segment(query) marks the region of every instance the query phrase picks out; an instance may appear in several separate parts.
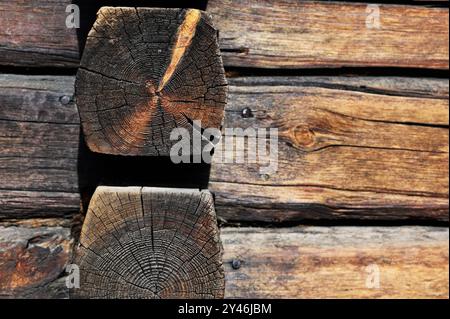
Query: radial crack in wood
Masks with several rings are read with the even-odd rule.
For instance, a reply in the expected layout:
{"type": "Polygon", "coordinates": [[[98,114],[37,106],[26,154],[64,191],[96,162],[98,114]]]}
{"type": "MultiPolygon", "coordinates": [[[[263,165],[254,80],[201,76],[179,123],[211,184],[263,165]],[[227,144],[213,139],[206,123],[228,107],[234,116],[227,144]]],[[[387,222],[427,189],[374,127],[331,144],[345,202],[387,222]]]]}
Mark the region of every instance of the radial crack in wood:
{"type": "Polygon", "coordinates": [[[93,197],[82,230],[78,246],[75,252],[74,261],[80,268],[80,288],[71,290],[71,297],[76,298],[136,299],[183,298],[191,299],[216,298],[223,298],[225,282],[222,261],[222,250],[212,196],[208,191],[131,187],[99,187],[93,197]]]}
{"type": "Polygon", "coordinates": [[[179,140],[171,140],[170,135],[173,130],[184,128],[193,131],[192,122],[201,121],[202,127],[219,128],[222,122],[226,100],[227,86],[217,40],[217,32],[207,14],[199,10],[134,8],[120,8],[102,7],[98,13],[97,20],[89,34],[76,81],[76,97],[86,141],[90,149],[95,152],[118,155],[169,156],[171,147],[179,140]]]}

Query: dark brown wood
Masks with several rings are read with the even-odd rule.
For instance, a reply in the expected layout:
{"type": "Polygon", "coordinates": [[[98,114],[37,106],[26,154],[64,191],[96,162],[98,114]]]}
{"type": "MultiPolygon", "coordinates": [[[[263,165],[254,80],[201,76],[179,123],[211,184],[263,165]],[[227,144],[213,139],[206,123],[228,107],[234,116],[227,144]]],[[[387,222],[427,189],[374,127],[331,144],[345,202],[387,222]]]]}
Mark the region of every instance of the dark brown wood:
{"type": "Polygon", "coordinates": [[[299,228],[267,229],[249,228],[224,228],[221,235],[225,251],[224,260],[226,275],[226,298],[401,298],[449,298],[449,228],[417,227],[301,227],[299,228]],[[379,287],[370,275],[376,276],[375,271],[379,271],[379,287]],[[232,263],[240,262],[240,269],[233,269],[232,263]]]}
{"type": "Polygon", "coordinates": [[[226,82],[216,36],[217,32],[212,25],[209,16],[198,10],[126,8],[115,8],[105,7],[99,10],[96,22],[88,37],[76,83],[76,95],[86,141],[90,149],[95,152],[119,155],[169,155],[171,146],[178,141],[171,141],[170,134],[174,129],[185,128],[191,131],[193,122],[200,121],[203,127],[219,128],[222,122],[226,95],[226,82]]]}
{"type": "Polygon", "coordinates": [[[224,57],[224,63],[228,66],[270,68],[297,68],[350,66],[355,67],[366,66],[376,67],[380,66],[449,69],[449,8],[433,8],[414,6],[385,4],[379,5],[380,27],[366,27],[366,21],[373,10],[368,9],[368,4],[327,1],[263,0],[257,3],[247,0],[209,0],[208,11],[214,18],[214,22],[220,31],[221,47],[224,57]]]}
{"type": "Polygon", "coordinates": [[[107,187],[98,187],[92,199],[82,230],[74,261],[80,268],[80,289],[71,289],[71,296],[75,298],[192,298],[222,298],[224,293],[224,275],[222,261],[222,250],[212,196],[208,191],[130,187],[121,188],[107,187]]]}
{"type": "Polygon", "coordinates": [[[74,78],[69,76],[38,76],[0,75],[0,218],[19,218],[45,216],[59,216],[79,211],[78,181],[77,170],[79,135],[79,119],[76,107],[71,100],[73,93],[74,78]]]}
{"type": "MultiPolygon", "coordinates": [[[[279,77],[275,78],[240,78],[232,79],[225,123],[226,127],[244,127],[255,126],[280,128],[280,172],[265,182],[259,174],[257,166],[212,164],[210,187],[215,193],[218,216],[229,221],[257,221],[274,222],[319,218],[388,219],[392,220],[409,219],[448,220],[448,140],[448,81],[444,79],[431,79],[376,77],[279,77]],[[302,127],[310,128],[314,135],[314,143],[309,146],[294,136],[302,137],[302,127]],[[242,118],[241,113],[245,107],[251,107],[254,117],[242,118]],[[327,131],[320,130],[333,122],[327,131]],[[326,186],[345,188],[335,190],[326,186]]],[[[74,213],[79,210],[78,180],[77,174],[78,138],[77,113],[74,104],[63,105],[59,97],[73,94],[73,77],[1,75],[0,80],[0,124],[0,176],[3,183],[0,192],[0,218],[46,217],[74,213]],[[58,169],[60,161],[69,163],[66,170],[58,169]],[[30,134],[22,133],[32,127],[30,134]]]]}
{"type": "Polygon", "coordinates": [[[70,258],[71,243],[70,234],[70,229],[62,227],[48,227],[43,225],[36,227],[12,226],[6,228],[0,223],[0,298],[37,298],[41,299],[68,298],[68,291],[65,284],[65,278],[61,276],[64,272],[70,258]]]}
{"type": "MultiPolygon", "coordinates": [[[[226,164],[218,154],[214,155],[210,178],[209,188],[215,195],[218,215],[228,221],[259,221],[270,222],[293,221],[305,219],[430,219],[448,221],[449,204],[448,199],[449,182],[448,149],[449,128],[448,81],[443,79],[373,78],[338,78],[307,77],[303,78],[242,78],[230,80],[230,95],[225,118],[225,127],[256,128],[279,128],[278,171],[272,174],[261,174],[261,168],[268,165],[267,161],[226,164]],[[250,109],[252,117],[242,116],[245,108],[250,109]]],[[[244,142],[245,136],[237,136],[236,149],[250,150],[244,142]]],[[[224,152],[224,158],[233,158],[232,152],[224,152]]]]}
{"type": "MultiPolygon", "coordinates": [[[[428,8],[424,6],[385,4],[381,5],[381,29],[367,29],[365,25],[367,14],[367,4],[358,4],[346,2],[280,0],[266,0],[256,3],[246,0],[209,0],[208,11],[213,15],[215,23],[220,31],[221,45],[225,65],[230,66],[281,68],[357,66],[393,66],[420,67],[444,69],[448,68],[448,8],[428,8]]],[[[65,23],[67,15],[65,8],[73,2],[69,0],[0,0],[0,50],[0,65],[27,66],[37,67],[52,66],[76,68],[79,63],[79,45],[77,39],[77,29],[67,29],[65,23]]],[[[90,13],[85,11],[80,13],[82,21],[90,13]]]]}
{"type": "MultiPolygon", "coordinates": [[[[224,247],[224,263],[226,279],[225,298],[440,298],[448,298],[449,279],[448,274],[448,228],[428,227],[301,227],[276,229],[244,228],[222,228],[221,237],[224,247]],[[380,272],[380,289],[367,288],[368,266],[378,265],[380,272]]],[[[69,230],[49,225],[66,224],[66,220],[52,221],[47,226],[44,220],[30,220],[27,225],[0,227],[0,270],[5,276],[0,277],[0,297],[31,298],[67,298],[66,277],[57,278],[57,272],[65,273],[63,265],[67,263],[70,243],[69,230]]]]}
{"type": "Polygon", "coordinates": [[[28,67],[56,67],[73,68],[78,66],[79,62],[79,45],[77,35],[77,29],[71,29],[66,27],[66,19],[68,15],[65,8],[74,1],[68,0],[37,0],[33,1],[23,0],[0,0],[0,65],[28,67]]]}

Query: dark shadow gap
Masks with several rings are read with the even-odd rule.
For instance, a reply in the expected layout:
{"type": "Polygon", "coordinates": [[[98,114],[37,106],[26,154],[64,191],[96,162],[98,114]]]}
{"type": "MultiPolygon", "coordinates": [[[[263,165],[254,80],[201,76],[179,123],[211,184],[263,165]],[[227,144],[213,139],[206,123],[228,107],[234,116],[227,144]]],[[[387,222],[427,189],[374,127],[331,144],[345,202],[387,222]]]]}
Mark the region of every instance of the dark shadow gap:
{"type": "MultiPolygon", "coordinates": [[[[248,77],[280,77],[295,76],[299,77],[308,76],[351,76],[355,77],[362,76],[385,77],[441,78],[449,79],[448,70],[425,69],[415,68],[400,68],[384,67],[353,67],[331,68],[285,69],[271,69],[255,68],[229,67],[225,66],[227,78],[248,77]]],[[[0,73],[5,74],[34,75],[60,75],[75,76],[77,72],[77,68],[41,67],[0,66],[0,73]]]]}
{"type": "Polygon", "coordinates": [[[260,76],[258,77],[269,76],[341,76],[356,76],[399,77],[446,78],[449,78],[448,70],[426,69],[419,68],[385,67],[352,67],[330,68],[319,68],[297,69],[271,69],[253,68],[231,67],[226,67],[226,73],[229,78],[239,77],[260,76]]]}
{"type": "Polygon", "coordinates": [[[269,228],[289,228],[306,226],[331,227],[340,227],[344,226],[353,227],[392,227],[411,226],[434,227],[441,227],[448,228],[450,225],[448,221],[418,220],[362,220],[356,219],[334,220],[328,220],[320,219],[316,220],[306,219],[301,221],[293,222],[292,221],[275,223],[271,222],[227,222],[219,219],[221,229],[222,227],[238,228],[246,227],[269,228]]]}
{"type": "Polygon", "coordinates": [[[165,187],[172,188],[189,188],[206,189],[208,185],[210,169],[210,164],[204,163],[184,163],[176,164],[168,157],[117,156],[101,154],[90,151],[85,142],[82,134],[80,134],[78,162],[78,168],[79,190],[81,195],[83,212],[86,212],[90,200],[96,188],[101,185],[108,186],[120,186],[122,187],[131,186],[165,187]]]}
{"type": "Polygon", "coordinates": [[[44,75],[53,76],[75,76],[77,72],[77,68],[70,68],[48,67],[31,67],[9,66],[0,66],[0,74],[7,74],[26,75],[30,76],[37,75],[46,76],[44,75]]]}

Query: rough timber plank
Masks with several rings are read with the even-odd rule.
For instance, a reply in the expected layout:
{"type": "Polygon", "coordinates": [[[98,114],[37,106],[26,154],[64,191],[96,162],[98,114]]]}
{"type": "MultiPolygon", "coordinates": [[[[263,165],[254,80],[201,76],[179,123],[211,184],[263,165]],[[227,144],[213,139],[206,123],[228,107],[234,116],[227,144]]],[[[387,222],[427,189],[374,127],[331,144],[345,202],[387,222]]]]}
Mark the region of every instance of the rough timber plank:
{"type": "Polygon", "coordinates": [[[89,34],[76,80],[76,99],[87,144],[92,151],[106,154],[152,156],[169,156],[172,145],[177,142],[170,139],[171,133],[175,128],[184,128],[191,131],[194,121],[201,121],[202,125],[211,128],[219,128],[222,124],[226,95],[226,81],[217,41],[217,33],[208,15],[199,10],[102,7],[98,13],[97,20],[89,34]]]}
{"type": "MultiPolygon", "coordinates": [[[[304,228],[269,229],[249,228],[225,228],[221,230],[221,238],[224,245],[224,261],[226,280],[225,298],[448,298],[448,250],[448,228],[416,227],[310,227],[304,228]],[[368,265],[377,264],[380,271],[380,289],[370,289],[366,287],[368,265]],[[240,269],[233,269],[231,263],[240,260],[240,269]]],[[[68,261],[69,246],[71,242],[68,230],[57,227],[40,226],[31,228],[21,227],[0,227],[0,271],[6,276],[0,277],[0,297],[37,298],[66,298],[65,277],[56,279],[68,261]]]]}
{"type": "MultiPolygon", "coordinates": [[[[225,164],[217,153],[213,160],[209,188],[215,194],[217,215],[229,221],[257,221],[274,222],[307,219],[431,219],[448,221],[448,197],[449,183],[448,148],[449,128],[448,81],[443,79],[375,78],[343,78],[304,77],[300,78],[242,78],[230,80],[230,95],[226,113],[224,127],[257,128],[279,128],[278,171],[272,174],[261,174],[260,168],[267,166],[267,162],[257,163],[253,162],[225,164]],[[250,108],[252,116],[241,116],[244,108],[250,108]]],[[[243,142],[244,135],[236,138],[242,143],[236,148],[250,150],[243,142]]],[[[224,152],[226,158],[232,158],[232,152],[224,152]]]]}
{"type": "Polygon", "coordinates": [[[60,275],[64,273],[67,263],[68,265],[71,246],[70,229],[61,227],[48,227],[44,226],[36,227],[18,227],[14,226],[8,227],[0,226],[0,298],[37,298],[41,299],[68,298],[68,291],[65,287],[65,278],[60,275]]]}
{"type": "MultiPolygon", "coordinates": [[[[258,175],[258,166],[212,164],[210,188],[215,192],[218,217],[233,221],[282,221],[308,218],[405,219],[427,219],[448,220],[448,81],[436,79],[373,77],[275,77],[262,79],[242,78],[232,79],[225,127],[243,127],[256,126],[280,128],[280,172],[266,182],[258,175]],[[314,134],[314,144],[305,146],[302,128],[309,128],[314,134]],[[254,118],[241,118],[241,110],[249,106],[254,112],[254,118]],[[329,186],[345,186],[343,191],[324,187],[329,186]],[[323,184],[305,185],[314,178],[323,184]]],[[[0,81],[0,177],[3,182],[0,193],[0,218],[49,217],[79,211],[77,166],[78,146],[78,116],[74,104],[62,105],[59,97],[73,94],[73,77],[1,75],[0,81]]]]}
{"type": "Polygon", "coordinates": [[[208,191],[133,187],[110,187],[102,186],[97,189],[91,201],[82,229],[78,247],[75,253],[74,263],[80,266],[80,289],[71,290],[71,298],[103,298],[110,299],[147,298],[151,299],[180,298],[186,299],[223,298],[224,290],[224,275],[222,261],[222,250],[212,196],[208,191]]]}
{"type": "Polygon", "coordinates": [[[380,28],[366,28],[366,21],[369,15],[367,4],[360,3],[284,0],[264,0],[256,2],[249,0],[209,0],[208,11],[214,18],[214,22],[220,31],[221,46],[225,64],[229,66],[244,67],[277,68],[334,67],[348,66],[361,67],[378,67],[382,66],[441,69],[449,69],[449,8],[432,8],[416,6],[384,4],[380,6],[380,28]]]}
{"type": "MultiPolygon", "coordinates": [[[[281,0],[265,0],[256,2],[248,0],[210,0],[208,11],[213,14],[221,35],[221,46],[226,66],[281,68],[360,66],[392,66],[421,67],[442,69],[448,68],[448,9],[419,6],[385,4],[381,5],[381,29],[369,29],[365,27],[367,5],[344,2],[281,0]]],[[[79,48],[76,29],[67,29],[65,25],[66,14],[65,9],[71,0],[0,0],[0,49],[0,65],[27,66],[37,67],[52,66],[76,68],[79,63],[79,48]]],[[[91,3],[88,8],[83,5],[81,17],[82,21],[97,5],[91,3]]]]}
{"type": "Polygon", "coordinates": [[[77,212],[79,208],[77,165],[79,137],[79,119],[75,104],[69,100],[73,93],[74,77],[40,76],[0,75],[0,217],[22,218],[31,216],[48,215],[60,216],[69,213],[77,212]]]}
{"type": "Polygon", "coordinates": [[[79,49],[76,29],[68,29],[65,24],[67,15],[66,10],[67,5],[71,4],[72,0],[0,0],[0,65],[34,67],[77,67],[79,63],[79,49]]]}
{"type": "Polygon", "coordinates": [[[449,228],[414,227],[307,227],[282,229],[228,228],[222,229],[222,239],[225,251],[224,260],[226,274],[226,298],[449,298],[449,228]],[[377,283],[370,280],[369,274],[379,269],[379,288],[368,288],[366,283],[377,283]],[[240,260],[241,266],[237,271],[230,266],[233,260],[240,260]]]}

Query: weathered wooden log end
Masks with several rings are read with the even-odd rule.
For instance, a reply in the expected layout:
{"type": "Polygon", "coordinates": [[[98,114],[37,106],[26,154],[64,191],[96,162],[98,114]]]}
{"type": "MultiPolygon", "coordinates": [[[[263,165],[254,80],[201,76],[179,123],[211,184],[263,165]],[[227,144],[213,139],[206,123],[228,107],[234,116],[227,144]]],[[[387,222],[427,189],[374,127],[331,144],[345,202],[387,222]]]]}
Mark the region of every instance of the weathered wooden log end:
{"type": "Polygon", "coordinates": [[[79,242],[74,252],[74,264],[78,265],[80,273],[80,287],[71,289],[70,294],[71,298],[140,299],[179,299],[223,298],[225,285],[222,257],[223,252],[211,192],[197,190],[136,187],[108,187],[102,186],[97,188],[89,207],[83,226],[79,242]]]}
{"type": "Polygon", "coordinates": [[[200,128],[221,128],[226,100],[227,87],[222,60],[218,46],[217,33],[208,14],[199,10],[189,9],[120,8],[104,7],[98,12],[97,20],[89,34],[76,80],[76,98],[86,142],[92,151],[100,153],[118,155],[169,156],[171,147],[178,141],[171,141],[170,135],[175,129],[184,128],[192,131],[196,121],[200,121],[200,128]]]}

